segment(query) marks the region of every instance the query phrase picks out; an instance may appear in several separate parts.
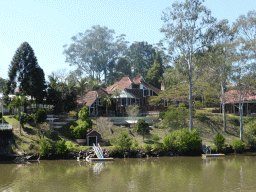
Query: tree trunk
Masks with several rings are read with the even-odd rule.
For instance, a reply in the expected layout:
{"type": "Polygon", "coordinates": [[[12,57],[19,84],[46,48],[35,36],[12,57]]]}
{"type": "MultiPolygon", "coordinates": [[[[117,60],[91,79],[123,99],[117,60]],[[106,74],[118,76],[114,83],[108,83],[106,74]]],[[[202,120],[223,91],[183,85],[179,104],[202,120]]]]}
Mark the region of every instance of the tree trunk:
{"type": "Polygon", "coordinates": [[[189,131],[192,131],[193,129],[193,108],[192,93],[192,76],[191,71],[191,67],[190,65],[192,64],[189,64],[189,106],[190,116],[189,131]]]}
{"type": "Polygon", "coordinates": [[[223,120],[223,131],[226,132],[226,120],[225,105],[224,90],[224,86],[222,82],[221,84],[221,88],[222,102],[222,106],[223,120]]]}
{"type": "Polygon", "coordinates": [[[243,105],[240,99],[239,103],[239,107],[240,117],[240,140],[243,140],[243,105]]]}

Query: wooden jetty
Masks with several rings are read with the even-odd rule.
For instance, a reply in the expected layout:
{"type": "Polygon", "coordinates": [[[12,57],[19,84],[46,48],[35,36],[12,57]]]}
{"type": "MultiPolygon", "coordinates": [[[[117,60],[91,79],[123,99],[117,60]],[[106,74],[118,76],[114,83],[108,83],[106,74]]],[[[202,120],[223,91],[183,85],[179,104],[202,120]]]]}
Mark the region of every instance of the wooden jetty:
{"type": "Polygon", "coordinates": [[[225,154],[202,154],[202,158],[206,159],[207,158],[221,158],[225,157],[225,154]]]}

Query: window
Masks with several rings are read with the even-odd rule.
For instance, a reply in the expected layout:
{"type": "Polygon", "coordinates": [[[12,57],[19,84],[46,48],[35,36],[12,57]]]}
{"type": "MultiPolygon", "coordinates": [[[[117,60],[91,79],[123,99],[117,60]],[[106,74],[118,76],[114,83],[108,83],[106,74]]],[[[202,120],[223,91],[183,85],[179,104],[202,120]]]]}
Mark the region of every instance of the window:
{"type": "Polygon", "coordinates": [[[143,92],[144,90],[144,97],[148,95],[148,89],[144,89],[143,92]]]}
{"type": "Polygon", "coordinates": [[[140,85],[137,85],[133,84],[132,87],[134,89],[139,89],[140,85]]]}
{"type": "Polygon", "coordinates": [[[126,98],[121,98],[121,105],[125,106],[126,104],[126,98]]]}
{"type": "Polygon", "coordinates": [[[131,105],[131,98],[127,98],[127,105],[131,105]]]}

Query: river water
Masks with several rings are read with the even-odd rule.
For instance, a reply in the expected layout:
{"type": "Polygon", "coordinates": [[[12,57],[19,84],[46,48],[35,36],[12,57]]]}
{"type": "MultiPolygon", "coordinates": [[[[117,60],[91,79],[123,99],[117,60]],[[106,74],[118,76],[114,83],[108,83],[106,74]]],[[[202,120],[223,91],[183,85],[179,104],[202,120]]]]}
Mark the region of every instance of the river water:
{"type": "Polygon", "coordinates": [[[256,156],[228,156],[222,159],[209,159],[205,160],[200,157],[168,157],[137,159],[116,159],[112,162],[104,163],[90,163],[85,161],[67,160],[53,160],[35,161],[30,164],[4,164],[0,161],[0,191],[27,191],[32,192],[59,191],[63,192],[68,191],[140,191],[175,191],[173,192],[182,191],[182,192],[193,191],[197,192],[204,191],[256,191],[256,156]]]}

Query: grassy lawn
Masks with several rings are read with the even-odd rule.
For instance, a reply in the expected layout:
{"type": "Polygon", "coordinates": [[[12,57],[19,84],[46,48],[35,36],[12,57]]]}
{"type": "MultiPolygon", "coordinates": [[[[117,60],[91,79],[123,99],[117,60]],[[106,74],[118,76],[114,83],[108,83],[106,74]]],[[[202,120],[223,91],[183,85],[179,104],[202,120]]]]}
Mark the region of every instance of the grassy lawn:
{"type": "MultiPolygon", "coordinates": [[[[223,127],[222,114],[218,113],[212,113],[213,108],[206,108],[197,110],[194,118],[194,128],[197,128],[204,143],[210,146],[213,145],[213,140],[218,132],[222,134],[226,139],[225,143],[230,144],[232,140],[239,137],[240,130],[239,127],[239,116],[231,114],[227,114],[227,131],[223,133],[223,127]]],[[[22,152],[21,148],[28,153],[39,153],[39,143],[40,139],[38,135],[38,131],[36,127],[25,123],[21,136],[20,133],[19,122],[12,116],[4,116],[5,121],[13,125],[13,132],[18,148],[12,145],[11,148],[16,152],[22,152]]],[[[113,134],[111,134],[110,130],[106,128],[98,129],[94,121],[93,125],[93,129],[95,129],[102,134],[103,139],[109,139],[113,144],[118,137],[120,131],[124,131],[129,133],[129,136],[138,141],[139,147],[143,147],[147,144],[153,144],[151,137],[155,134],[161,138],[159,142],[162,142],[165,136],[170,131],[167,129],[160,129],[154,127],[150,128],[150,134],[145,134],[144,141],[142,135],[136,132],[134,132],[133,128],[130,128],[122,126],[112,126],[113,134]]],[[[78,121],[75,121],[65,125],[57,131],[66,139],[66,143],[70,151],[77,151],[85,149],[90,149],[86,146],[79,146],[75,143],[75,139],[70,136],[69,128],[71,125],[76,126],[78,121]]],[[[256,119],[251,117],[244,117],[244,131],[246,128],[246,124],[251,121],[255,121],[256,119]]],[[[60,136],[56,135],[52,135],[53,140],[59,140],[60,136]]],[[[111,149],[114,147],[112,146],[102,147],[104,148],[111,149]]]]}

